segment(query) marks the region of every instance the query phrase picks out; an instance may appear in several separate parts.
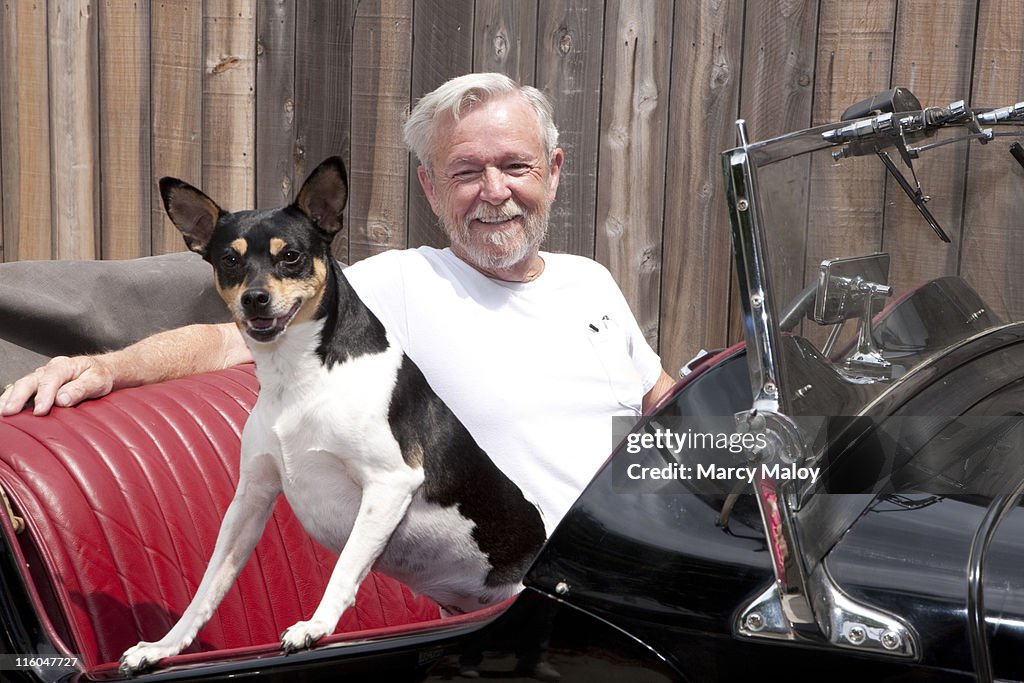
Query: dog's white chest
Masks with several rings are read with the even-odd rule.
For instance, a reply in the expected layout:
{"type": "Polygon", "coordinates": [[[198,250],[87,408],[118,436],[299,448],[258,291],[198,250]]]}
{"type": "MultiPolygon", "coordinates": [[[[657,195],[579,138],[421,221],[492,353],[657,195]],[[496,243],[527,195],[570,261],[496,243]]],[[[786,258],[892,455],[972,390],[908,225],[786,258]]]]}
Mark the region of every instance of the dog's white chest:
{"type": "MultiPolygon", "coordinates": [[[[384,353],[363,355],[327,369],[318,361],[309,342],[298,349],[281,349],[265,357],[254,349],[261,386],[259,397],[243,433],[243,454],[266,454],[275,459],[283,491],[304,527],[322,544],[339,551],[351,531],[365,481],[377,473],[409,468],[389,427],[388,409],[403,351],[393,344],[384,353]]],[[[291,330],[282,343],[296,344],[303,341],[302,328],[291,330]]]]}

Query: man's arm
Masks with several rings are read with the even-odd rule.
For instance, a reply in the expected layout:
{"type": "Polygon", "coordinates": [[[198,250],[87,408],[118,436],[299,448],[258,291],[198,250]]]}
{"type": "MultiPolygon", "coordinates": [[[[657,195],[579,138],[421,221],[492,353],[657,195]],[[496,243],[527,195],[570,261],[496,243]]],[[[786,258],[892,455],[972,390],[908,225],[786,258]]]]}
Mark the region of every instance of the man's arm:
{"type": "Polygon", "coordinates": [[[663,369],[659,378],[651,389],[644,396],[642,402],[642,408],[644,413],[654,406],[660,398],[674,386],[675,382],[663,369]]]}
{"type": "Polygon", "coordinates": [[[74,405],[86,399],[102,396],[115,389],[151,383],[232,366],[252,358],[234,322],[214,325],[192,325],[156,334],[121,350],[95,356],[55,357],[50,362],[6,388],[0,398],[0,415],[11,415],[21,411],[31,398],[35,397],[33,412],[37,415],[47,414],[54,405],[65,407],[74,405]]]}

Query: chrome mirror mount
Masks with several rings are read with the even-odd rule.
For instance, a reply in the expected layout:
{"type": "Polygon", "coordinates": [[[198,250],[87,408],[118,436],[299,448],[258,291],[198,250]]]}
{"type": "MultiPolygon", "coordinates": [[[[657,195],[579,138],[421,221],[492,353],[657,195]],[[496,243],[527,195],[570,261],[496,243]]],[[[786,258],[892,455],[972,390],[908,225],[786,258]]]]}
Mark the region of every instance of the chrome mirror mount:
{"type": "MultiPolygon", "coordinates": [[[[858,319],[859,325],[856,347],[837,369],[849,382],[864,383],[892,379],[891,363],[885,359],[875,344],[872,333],[872,319],[875,312],[875,303],[879,298],[892,296],[892,289],[888,284],[889,266],[889,254],[877,253],[872,255],[824,260],[821,264],[813,317],[818,324],[839,326],[848,319],[858,319]]],[[[826,347],[825,355],[829,354],[834,337],[830,337],[826,347]]]]}

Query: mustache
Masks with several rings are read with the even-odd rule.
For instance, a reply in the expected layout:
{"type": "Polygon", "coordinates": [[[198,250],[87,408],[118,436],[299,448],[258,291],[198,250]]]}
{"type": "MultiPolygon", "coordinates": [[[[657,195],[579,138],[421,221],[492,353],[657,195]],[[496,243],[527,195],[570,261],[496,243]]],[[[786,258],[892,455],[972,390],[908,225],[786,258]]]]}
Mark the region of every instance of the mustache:
{"type": "Polygon", "coordinates": [[[470,214],[465,217],[465,226],[468,226],[472,221],[477,220],[485,222],[490,221],[496,221],[509,220],[527,215],[526,210],[520,206],[517,202],[510,198],[500,206],[482,205],[478,207],[470,214]]]}

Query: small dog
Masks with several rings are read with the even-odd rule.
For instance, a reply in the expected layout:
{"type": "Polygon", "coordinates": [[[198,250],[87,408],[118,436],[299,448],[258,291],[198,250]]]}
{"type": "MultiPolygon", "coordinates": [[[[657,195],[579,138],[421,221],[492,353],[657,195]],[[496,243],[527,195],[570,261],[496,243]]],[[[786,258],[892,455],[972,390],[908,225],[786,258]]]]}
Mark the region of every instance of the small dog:
{"type": "Polygon", "coordinates": [[[283,633],[281,647],[288,652],[307,647],[333,631],[372,565],[406,584],[415,592],[429,596],[451,614],[470,611],[515,595],[523,576],[546,538],[540,512],[486,455],[375,316],[356,295],[330,253],[330,243],[340,228],[348,190],[342,160],[330,157],[312,172],[292,205],[274,210],[226,212],[200,190],[172,177],[159,183],[166,210],[188,245],[214,267],[217,288],[254,356],[261,392],[242,433],[239,484],[222,523],[213,554],[193,600],[171,631],[156,643],[141,642],[124,653],[119,669],[130,675],[186,648],[210,618],[255,547],[279,494],[283,493],[307,532],[321,544],[341,554],[313,618],[293,625],[283,633]]]}

